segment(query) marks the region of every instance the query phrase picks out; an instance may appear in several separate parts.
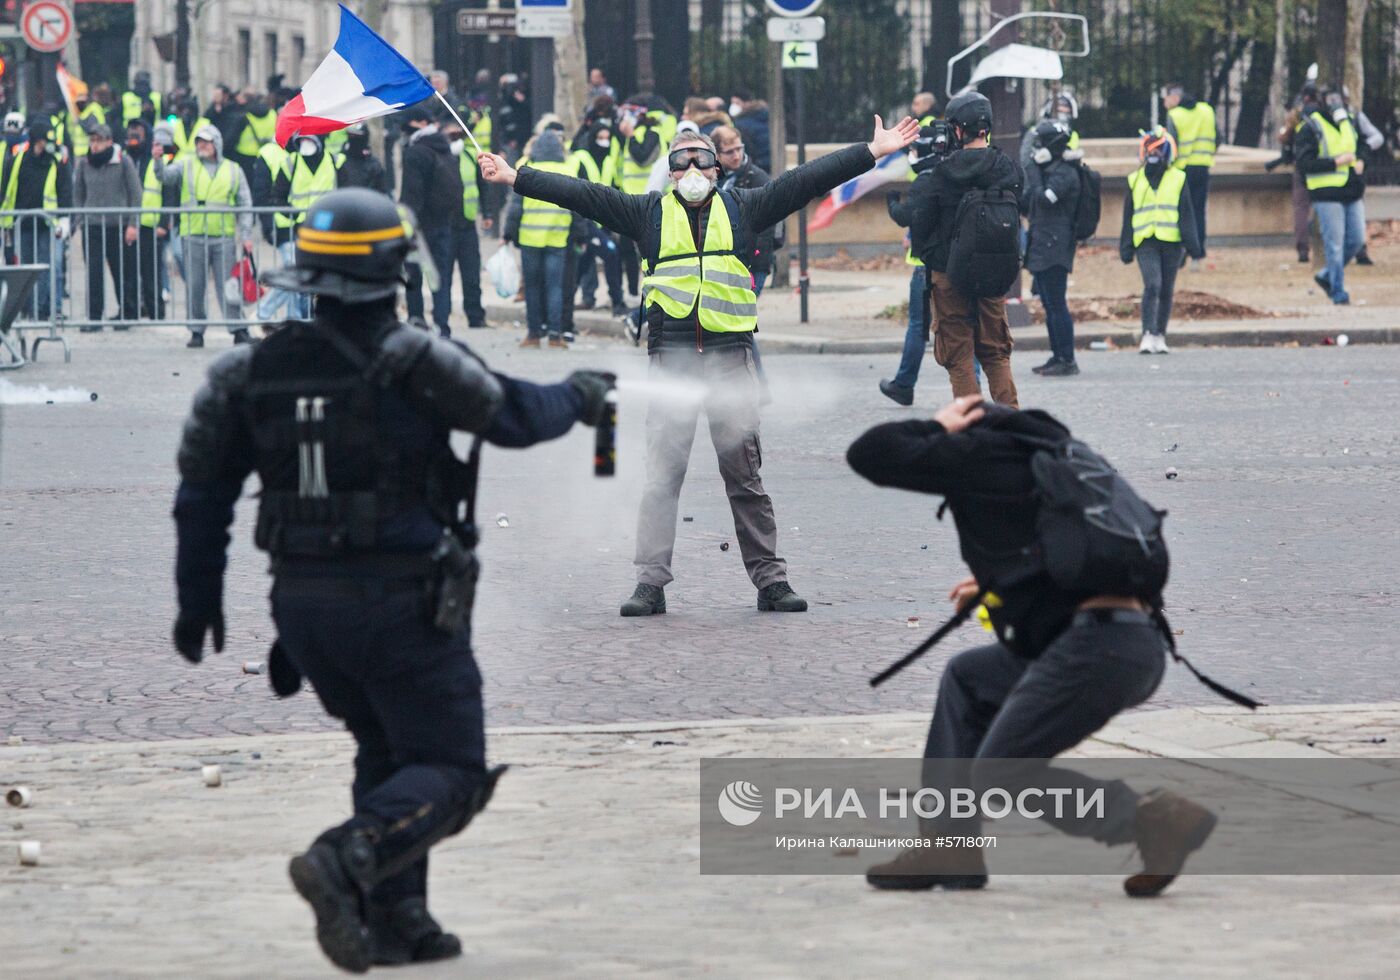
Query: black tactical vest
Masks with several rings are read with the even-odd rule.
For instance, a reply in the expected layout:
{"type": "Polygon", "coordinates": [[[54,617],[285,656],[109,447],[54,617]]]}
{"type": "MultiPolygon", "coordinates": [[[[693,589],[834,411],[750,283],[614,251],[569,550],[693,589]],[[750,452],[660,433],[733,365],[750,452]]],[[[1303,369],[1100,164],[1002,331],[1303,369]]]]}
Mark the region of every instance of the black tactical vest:
{"type": "Polygon", "coordinates": [[[443,474],[458,464],[450,449],[448,427],[414,410],[397,389],[396,379],[378,376],[375,357],[381,340],[389,331],[413,328],[389,323],[370,341],[367,333],[357,341],[319,319],[308,323],[290,323],[259,344],[253,354],[245,403],[255,444],[262,489],[254,543],[278,558],[331,558],[383,550],[383,527],[424,509],[443,525],[452,525],[459,501],[443,488],[455,482],[443,474]]]}

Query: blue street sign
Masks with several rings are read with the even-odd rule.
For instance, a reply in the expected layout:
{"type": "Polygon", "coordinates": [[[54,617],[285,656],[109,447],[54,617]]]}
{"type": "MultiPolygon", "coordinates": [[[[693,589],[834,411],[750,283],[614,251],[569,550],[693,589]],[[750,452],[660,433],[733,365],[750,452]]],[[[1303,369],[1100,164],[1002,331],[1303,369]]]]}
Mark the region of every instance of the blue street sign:
{"type": "Polygon", "coordinates": [[[767,7],[775,14],[785,17],[804,17],[814,12],[821,4],[822,0],[766,0],[767,7]]]}

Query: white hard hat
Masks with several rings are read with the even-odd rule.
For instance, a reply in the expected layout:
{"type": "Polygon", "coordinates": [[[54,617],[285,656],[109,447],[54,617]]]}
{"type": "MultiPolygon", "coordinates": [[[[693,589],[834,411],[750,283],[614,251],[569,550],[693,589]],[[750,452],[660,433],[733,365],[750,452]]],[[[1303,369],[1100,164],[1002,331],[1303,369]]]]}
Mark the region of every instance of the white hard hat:
{"type": "Polygon", "coordinates": [[[22,112],[12,111],[5,114],[3,121],[3,130],[8,133],[16,133],[22,131],[25,125],[25,117],[22,112]]]}

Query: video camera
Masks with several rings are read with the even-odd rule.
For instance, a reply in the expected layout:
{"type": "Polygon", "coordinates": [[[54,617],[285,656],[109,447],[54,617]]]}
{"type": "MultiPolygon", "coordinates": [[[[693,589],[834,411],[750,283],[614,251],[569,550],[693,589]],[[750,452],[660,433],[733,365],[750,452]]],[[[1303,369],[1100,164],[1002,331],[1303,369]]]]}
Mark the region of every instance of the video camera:
{"type": "Polygon", "coordinates": [[[910,161],[912,170],[918,175],[933,168],[957,147],[952,127],[946,120],[935,120],[930,124],[922,128],[919,136],[910,147],[910,161]]]}

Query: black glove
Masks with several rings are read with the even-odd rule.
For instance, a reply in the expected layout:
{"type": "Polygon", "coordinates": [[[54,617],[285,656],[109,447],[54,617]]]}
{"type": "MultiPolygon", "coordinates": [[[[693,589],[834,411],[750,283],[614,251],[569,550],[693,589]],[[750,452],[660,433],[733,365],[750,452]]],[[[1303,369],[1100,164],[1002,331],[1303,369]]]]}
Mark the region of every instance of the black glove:
{"type": "Polygon", "coordinates": [[[616,374],[585,370],[572,372],[565,381],[574,387],[582,397],[583,403],[579,416],[579,420],[590,426],[595,426],[602,418],[605,410],[607,395],[616,387],[616,374]]]}
{"type": "Polygon", "coordinates": [[[269,651],[268,662],[269,682],[277,697],[286,698],[296,694],[302,686],[302,675],[291,662],[279,640],[274,641],[269,651]]]}
{"type": "Polygon", "coordinates": [[[212,629],[214,652],[222,652],[224,647],[225,627],[222,611],[218,611],[205,615],[194,614],[181,610],[177,616],[173,631],[173,642],[179,653],[192,663],[199,663],[202,659],[205,634],[212,629]]]}

